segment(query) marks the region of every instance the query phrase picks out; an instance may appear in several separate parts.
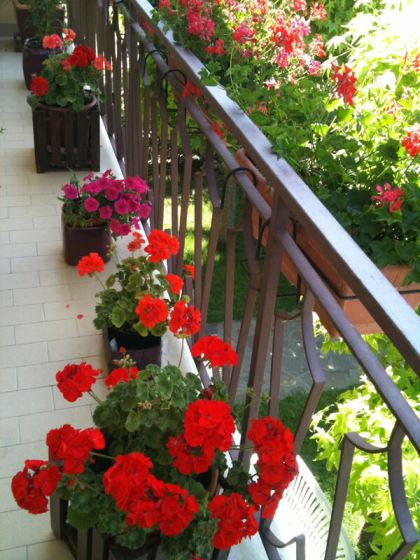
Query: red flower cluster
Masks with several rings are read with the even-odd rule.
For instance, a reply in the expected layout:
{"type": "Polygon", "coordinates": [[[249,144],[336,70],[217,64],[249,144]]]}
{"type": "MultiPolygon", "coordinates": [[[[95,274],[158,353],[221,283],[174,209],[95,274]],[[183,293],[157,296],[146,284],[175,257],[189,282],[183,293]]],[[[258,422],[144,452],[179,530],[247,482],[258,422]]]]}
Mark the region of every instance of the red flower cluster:
{"type": "Polygon", "coordinates": [[[185,272],[191,276],[193,281],[194,279],[195,281],[195,269],[194,265],[186,264],[185,263],[184,268],[185,272]]]}
{"type": "Polygon", "coordinates": [[[180,293],[183,287],[184,282],[183,281],[178,275],[172,274],[167,274],[166,277],[167,282],[168,281],[169,285],[169,289],[172,293],[176,294],[180,293]]]}
{"type": "Polygon", "coordinates": [[[64,39],[64,43],[68,44],[72,42],[73,42],[76,37],[76,33],[70,28],[63,28],[64,39]]]}
{"type": "Polygon", "coordinates": [[[233,493],[229,495],[220,495],[213,498],[209,503],[208,508],[211,513],[211,518],[218,520],[218,526],[212,542],[214,546],[219,549],[227,549],[239,543],[246,537],[251,537],[257,533],[258,529],[258,525],[254,517],[256,510],[255,506],[250,506],[239,493],[233,493]]]}
{"type": "Polygon", "coordinates": [[[128,243],[127,247],[130,252],[134,252],[140,249],[145,240],[144,239],[140,233],[135,231],[132,235],[133,235],[134,239],[130,242],[128,243]]]}
{"type": "Polygon", "coordinates": [[[419,124],[409,130],[408,131],[406,137],[403,138],[402,143],[405,149],[411,157],[415,157],[415,156],[420,154],[420,126],[419,124]]]}
{"type": "Polygon", "coordinates": [[[148,258],[149,262],[159,262],[168,259],[172,255],[176,255],[179,250],[179,242],[177,238],[166,233],[166,232],[159,230],[152,230],[148,238],[148,245],[145,249],[145,252],[149,254],[148,258]]]}
{"type": "Polygon", "coordinates": [[[226,343],[217,336],[211,335],[200,338],[192,347],[192,355],[195,357],[201,356],[204,360],[209,362],[212,368],[228,365],[235,366],[238,360],[238,356],[229,343],[226,343]]]}
{"type": "Polygon", "coordinates": [[[47,435],[46,442],[49,449],[49,455],[52,461],[63,461],[63,472],[67,474],[78,474],[84,471],[84,464],[93,449],[103,449],[105,446],[104,436],[100,430],[91,428],[80,430],[74,428],[68,424],[56,429],[50,430],[47,435]]]}
{"type": "Polygon", "coordinates": [[[355,84],[357,79],[353,71],[345,64],[342,68],[334,64],[332,66],[332,80],[337,83],[337,91],[338,95],[342,97],[347,104],[352,105],[353,103],[353,98],[356,93],[356,89],[355,84]]]}
{"type": "Polygon", "coordinates": [[[97,252],[92,252],[88,255],[83,257],[79,260],[77,267],[78,272],[81,277],[87,274],[91,276],[95,273],[103,272],[104,268],[104,262],[102,258],[97,252]]]}
{"type": "Polygon", "coordinates": [[[61,478],[61,474],[57,466],[48,466],[47,461],[33,460],[26,460],[24,469],[16,474],[12,479],[11,488],[14,497],[18,505],[32,514],[40,514],[48,511],[48,502],[47,497],[51,495],[55,490],[61,478]]]}
{"type": "Polygon", "coordinates": [[[389,183],[385,183],[383,187],[377,184],[376,189],[379,194],[371,197],[372,200],[378,200],[380,207],[388,203],[390,213],[392,213],[396,210],[399,211],[402,205],[402,201],[403,191],[397,187],[393,188],[391,186],[389,183]]]}
{"type": "Polygon", "coordinates": [[[81,364],[67,364],[62,371],[57,372],[56,377],[57,385],[64,398],[70,402],[74,402],[83,395],[83,393],[88,392],[96,381],[95,377],[101,373],[101,369],[95,369],[90,365],[83,361],[81,364]]]}
{"type": "Polygon", "coordinates": [[[168,451],[174,460],[173,464],[182,474],[187,475],[193,472],[201,473],[209,469],[213,460],[216,450],[224,452],[230,448],[232,443],[232,436],[235,430],[235,426],[229,405],[222,401],[201,399],[189,404],[184,419],[184,433],[175,438],[170,438],[167,444],[168,451]]]}
{"type": "Polygon", "coordinates": [[[89,46],[85,45],[77,45],[72,53],[67,60],[70,65],[77,68],[83,68],[90,65],[94,61],[96,57],[95,52],[89,46]]]}
{"type": "Polygon", "coordinates": [[[105,385],[110,388],[113,388],[117,384],[121,382],[128,382],[129,380],[136,379],[139,372],[138,367],[130,367],[128,368],[119,368],[115,369],[106,377],[105,381],[105,385]]]}
{"type": "Polygon", "coordinates": [[[149,329],[153,329],[157,325],[167,320],[169,311],[165,301],[159,298],[154,298],[149,294],[147,294],[139,300],[135,312],[144,326],[149,329]]]}
{"type": "Polygon", "coordinates": [[[285,428],[281,421],[267,416],[261,419],[254,419],[247,437],[254,443],[258,458],[257,464],[258,476],[258,481],[250,484],[248,490],[252,500],[257,506],[264,506],[262,517],[268,519],[273,517],[284,491],[297,474],[297,464],[293,449],[293,436],[289,429],[285,428]]]}
{"type": "Polygon", "coordinates": [[[201,323],[201,312],[192,306],[188,306],[184,299],[175,303],[171,315],[169,323],[169,329],[176,337],[188,337],[198,332],[199,332],[201,323]]]}
{"type": "Polygon", "coordinates": [[[63,42],[61,38],[57,34],[53,34],[51,35],[47,35],[43,37],[42,44],[43,48],[48,49],[61,49],[63,46],[63,42]]]}
{"type": "Polygon", "coordinates": [[[149,458],[141,453],[134,452],[123,456],[117,456],[115,464],[105,472],[103,479],[104,491],[113,496],[119,510],[127,512],[126,522],[128,526],[136,525],[145,529],[156,527],[166,536],[174,536],[186,529],[199,509],[196,499],[188,494],[186,490],[176,485],[167,484],[150,474],[152,463],[149,458]]]}
{"type": "Polygon", "coordinates": [[[49,87],[48,81],[44,78],[41,76],[36,76],[32,78],[32,79],[30,87],[32,94],[38,97],[42,97],[46,95],[48,91],[49,87]]]}

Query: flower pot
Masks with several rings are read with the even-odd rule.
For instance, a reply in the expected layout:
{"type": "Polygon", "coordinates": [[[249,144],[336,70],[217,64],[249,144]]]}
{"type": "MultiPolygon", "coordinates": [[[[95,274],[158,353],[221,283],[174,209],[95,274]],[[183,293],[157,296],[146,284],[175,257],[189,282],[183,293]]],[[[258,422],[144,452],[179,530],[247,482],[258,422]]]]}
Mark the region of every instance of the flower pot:
{"type": "Polygon", "coordinates": [[[53,169],[69,168],[74,169],[90,169],[98,172],[100,166],[99,119],[99,107],[95,97],[85,107],[83,111],[76,113],[65,107],[48,106],[40,103],[33,111],[33,122],[36,170],[40,173],[53,169]]]}
{"type": "Polygon", "coordinates": [[[132,331],[126,331],[111,327],[103,330],[103,336],[105,356],[109,372],[116,368],[114,360],[119,360],[123,357],[119,350],[122,346],[134,361],[139,369],[143,369],[149,364],[161,365],[161,337],[150,335],[143,337],[132,331]]]}
{"type": "Polygon", "coordinates": [[[66,263],[72,266],[76,266],[82,257],[92,252],[98,253],[103,258],[104,262],[108,262],[110,258],[109,252],[112,241],[109,229],[106,224],[102,224],[88,227],[73,227],[65,223],[63,213],[62,216],[62,228],[63,248],[64,258],[66,263]]]}
{"type": "Polygon", "coordinates": [[[25,82],[27,89],[30,89],[33,74],[40,74],[42,70],[44,61],[51,56],[55,55],[62,52],[62,49],[46,49],[39,46],[39,42],[35,39],[27,39],[24,44],[22,55],[22,65],[25,82]]]}
{"type": "MultiPolygon", "coordinates": [[[[15,50],[20,52],[26,40],[36,35],[36,29],[32,26],[27,26],[27,20],[29,12],[29,6],[16,0],[13,1],[18,28],[19,32],[15,34],[15,50]]],[[[57,8],[57,21],[54,32],[60,34],[62,30],[64,21],[65,11],[65,6],[60,4],[57,8]]]]}
{"type": "MultiPolygon", "coordinates": [[[[314,267],[324,279],[332,294],[354,326],[362,334],[369,334],[382,332],[381,327],[377,324],[347,283],[337,271],[333,263],[326,257],[313,239],[300,224],[295,225],[291,222],[289,226],[289,234],[293,232],[297,243],[314,267]]],[[[389,265],[380,270],[413,309],[420,305],[420,283],[412,283],[407,286],[403,286],[404,279],[411,269],[406,265],[389,265]]],[[[245,154],[244,150],[239,150],[235,156],[240,165],[252,169],[257,179],[257,188],[269,205],[272,201],[272,194],[264,178],[245,154]]],[[[289,258],[285,255],[282,265],[282,273],[293,286],[298,286],[298,271],[289,258]]],[[[326,313],[319,304],[315,304],[315,311],[331,336],[339,336],[338,332],[326,313]]],[[[253,236],[258,240],[260,229],[260,218],[258,212],[254,208],[252,215],[253,236]]],[[[265,247],[268,239],[268,228],[266,228],[260,240],[265,247]]]]}

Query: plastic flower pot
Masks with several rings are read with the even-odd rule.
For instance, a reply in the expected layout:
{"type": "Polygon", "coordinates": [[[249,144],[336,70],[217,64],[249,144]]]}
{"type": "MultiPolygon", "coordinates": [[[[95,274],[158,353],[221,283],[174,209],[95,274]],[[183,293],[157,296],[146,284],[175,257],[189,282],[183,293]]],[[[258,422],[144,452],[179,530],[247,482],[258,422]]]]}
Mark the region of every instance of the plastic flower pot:
{"type": "Polygon", "coordinates": [[[30,89],[33,74],[39,74],[42,70],[44,61],[51,56],[61,53],[63,49],[47,49],[39,46],[39,40],[32,38],[30,38],[25,41],[22,53],[22,65],[25,82],[27,89],[30,89]]]}
{"type": "Polygon", "coordinates": [[[162,344],[161,337],[150,335],[143,337],[133,331],[128,331],[111,327],[103,330],[104,351],[109,372],[116,368],[115,361],[120,360],[123,356],[119,349],[124,348],[127,354],[135,361],[136,365],[140,370],[145,368],[149,364],[161,365],[162,344]]]}
{"type": "Polygon", "coordinates": [[[62,213],[62,228],[63,250],[64,258],[66,263],[71,266],[76,266],[82,257],[92,252],[98,253],[103,258],[104,262],[108,262],[110,258],[109,252],[112,241],[109,229],[107,224],[100,224],[88,227],[75,227],[66,224],[62,213]]]}
{"type": "Polygon", "coordinates": [[[67,108],[39,104],[33,111],[33,125],[36,167],[38,174],[53,169],[69,168],[74,169],[90,169],[98,172],[100,165],[100,149],[99,108],[96,98],[86,104],[83,111],[76,113],[67,108]]]}
{"type": "MultiPolygon", "coordinates": [[[[290,222],[289,233],[294,235],[297,243],[311,263],[324,279],[332,294],[354,326],[362,334],[369,334],[382,332],[381,327],[377,324],[347,283],[337,271],[335,267],[323,253],[316,243],[300,224],[294,227],[290,222]]],[[[403,287],[404,279],[411,269],[406,265],[388,265],[380,270],[413,309],[420,305],[420,283],[412,283],[403,287]]],[[[237,152],[235,157],[241,166],[250,168],[255,173],[257,180],[257,189],[269,205],[272,201],[272,194],[264,178],[247,156],[242,148],[237,152]]],[[[288,257],[284,255],[281,272],[293,286],[298,286],[299,282],[297,269],[288,257]]],[[[340,335],[326,313],[317,303],[314,310],[332,337],[340,335]]],[[[258,240],[260,233],[260,218],[258,212],[254,209],[252,213],[253,236],[258,240]]],[[[268,238],[268,226],[261,236],[261,245],[266,246],[268,238]]]]}

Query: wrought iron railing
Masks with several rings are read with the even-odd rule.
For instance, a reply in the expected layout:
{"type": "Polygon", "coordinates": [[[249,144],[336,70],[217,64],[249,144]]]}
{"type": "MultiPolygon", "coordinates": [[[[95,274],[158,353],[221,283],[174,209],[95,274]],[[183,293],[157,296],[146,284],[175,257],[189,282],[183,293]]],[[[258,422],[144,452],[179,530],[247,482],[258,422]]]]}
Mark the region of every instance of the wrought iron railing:
{"type": "MultiPolygon", "coordinates": [[[[150,183],[153,206],[151,226],[168,228],[179,237],[181,249],[173,270],[181,273],[191,204],[193,209],[195,283],[187,286],[194,303],[202,312],[204,331],[211,294],[224,302],[224,337],[231,341],[234,312],[235,254],[239,238],[243,240],[249,278],[249,286],[237,344],[239,362],[233,369],[225,368],[223,377],[234,400],[240,378],[246,377],[254,395],[245,411],[242,433],[259,410],[267,357],[270,352],[270,337],[274,332],[271,363],[269,414],[278,415],[282,370],[282,355],[285,315],[277,311],[276,303],[281,265],[286,256],[298,270],[304,296],[300,309],[303,345],[313,382],[295,434],[296,453],[300,450],[325,384],[325,377],[315,344],[312,314],[315,302],[324,310],[395,418],[395,427],[386,448],[376,449],[358,434],[347,434],[343,444],[325,556],[325,560],[333,560],[336,554],[355,448],[367,453],[387,453],[389,467],[389,486],[403,544],[397,544],[393,559],[405,558],[418,540],[405,495],[402,466],[402,441],[407,437],[419,452],[420,446],[420,422],[405,399],[344,313],[321,276],[301,250],[288,226],[291,218],[302,225],[415,371],[420,371],[420,319],[288,164],[274,155],[267,139],[221,87],[202,85],[199,75],[203,65],[192,53],[176,43],[171,32],[152,22],[153,8],[147,0],[69,0],[71,23],[81,37],[112,61],[113,70],[104,81],[105,100],[102,106],[104,121],[118,159],[125,174],[141,176],[150,183]],[[255,187],[255,174],[239,164],[193,97],[182,95],[187,81],[201,87],[212,112],[221,120],[238,146],[242,146],[274,190],[271,208],[255,187]],[[221,230],[224,234],[226,269],[224,294],[212,294],[212,283],[221,230]],[[258,259],[252,219],[256,210],[262,223],[269,223],[264,259],[258,259]],[[242,221],[236,224],[227,203],[234,197],[225,195],[233,184],[243,198],[242,221]],[[211,221],[205,254],[203,250],[203,197],[210,203],[211,221]],[[244,356],[253,317],[256,322],[249,372],[244,369],[244,356]],[[202,143],[201,157],[191,146],[198,136],[202,143]]],[[[278,558],[279,543],[272,535],[269,525],[261,524],[260,534],[269,558],[278,558]]],[[[202,370],[203,383],[209,382],[202,370]]]]}

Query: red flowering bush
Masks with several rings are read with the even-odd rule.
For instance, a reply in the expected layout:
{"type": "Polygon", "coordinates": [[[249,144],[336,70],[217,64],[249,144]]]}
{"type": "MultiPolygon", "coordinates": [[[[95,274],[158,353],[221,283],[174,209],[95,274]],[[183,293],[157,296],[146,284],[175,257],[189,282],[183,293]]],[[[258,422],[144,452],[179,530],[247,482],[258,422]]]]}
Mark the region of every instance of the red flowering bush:
{"type": "Polygon", "coordinates": [[[106,282],[106,288],[97,294],[100,300],[96,308],[95,326],[99,329],[114,327],[118,329],[131,330],[143,336],[149,335],[162,336],[168,329],[179,338],[189,337],[199,332],[201,324],[201,315],[199,310],[188,304],[189,298],[182,294],[183,280],[179,275],[163,273],[161,262],[177,255],[179,250],[179,243],[177,238],[159,230],[152,230],[148,236],[147,244],[139,233],[135,232],[127,247],[133,256],[118,261],[117,270],[106,282]],[[137,251],[144,253],[139,256],[134,255],[137,251]]]}
{"type": "MultiPolygon", "coordinates": [[[[78,44],[71,53],[63,52],[49,57],[44,63],[41,75],[33,78],[31,88],[32,95],[28,96],[28,103],[34,108],[41,102],[46,105],[62,107],[68,107],[74,112],[81,112],[94,96],[98,99],[102,99],[102,93],[100,87],[102,72],[111,68],[109,62],[102,56],[97,57],[94,51],[87,45],[78,44]],[[45,81],[42,88],[38,87],[40,77],[45,81]]],[[[42,41],[44,48],[55,49],[63,47],[63,40],[57,34],[45,35],[42,41]]],[[[66,47],[74,40],[75,36],[73,30],[65,29],[64,42],[66,47]]]]}
{"type": "MultiPolygon", "coordinates": [[[[292,435],[278,420],[269,417],[254,421],[248,435],[258,454],[257,473],[249,473],[237,462],[234,467],[235,475],[230,477],[231,466],[224,454],[232,448],[235,424],[223,382],[217,381],[204,391],[198,376],[190,373],[184,374],[174,366],[159,367],[150,365],[140,372],[130,365],[130,359],[123,349],[124,357],[119,367],[105,381],[110,390],[105,402],[95,397],[99,403],[93,415],[96,428],[77,429],[67,424],[49,431],[46,438],[50,461],[26,461],[24,469],[12,478],[12,492],[19,506],[34,514],[47,512],[47,499],[55,490],[64,499],[68,500],[68,522],[76,527],[94,527],[122,546],[140,550],[151,531],[159,536],[165,557],[169,560],[190,560],[194,558],[210,558],[214,548],[227,549],[254,535],[259,528],[254,515],[262,504],[264,517],[272,517],[279,499],[296,472],[292,435]],[[220,474],[225,473],[222,484],[217,484],[220,474]]],[[[78,365],[70,364],[57,374],[58,384],[71,384],[64,390],[72,396],[85,390],[95,378],[86,363],[78,365]]]]}
{"type": "Polygon", "coordinates": [[[116,180],[109,169],[100,175],[90,174],[85,177],[81,183],[75,178],[62,187],[63,195],[58,199],[63,202],[62,210],[65,223],[71,227],[88,227],[103,224],[107,224],[114,238],[127,235],[135,228],[139,227],[140,220],[144,220],[149,217],[151,208],[149,203],[143,200],[149,189],[146,183],[139,177],[130,177],[120,180],[116,180]]]}

